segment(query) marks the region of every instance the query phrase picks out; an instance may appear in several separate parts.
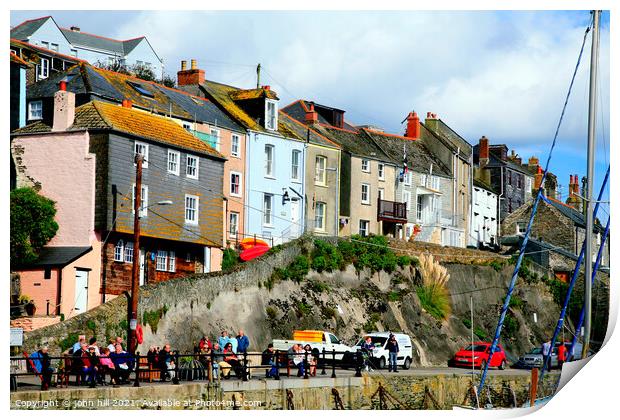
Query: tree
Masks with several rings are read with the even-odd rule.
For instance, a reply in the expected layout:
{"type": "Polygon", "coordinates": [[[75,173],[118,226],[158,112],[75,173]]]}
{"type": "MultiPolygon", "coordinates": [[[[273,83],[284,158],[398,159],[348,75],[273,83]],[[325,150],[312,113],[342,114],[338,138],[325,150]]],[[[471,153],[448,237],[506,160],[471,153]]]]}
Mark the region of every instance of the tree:
{"type": "Polygon", "coordinates": [[[40,250],[55,236],[59,226],[54,219],[56,213],[55,202],[37,193],[34,189],[27,187],[13,190],[10,196],[10,251],[11,265],[27,264],[37,260],[40,250]]]}
{"type": "Polygon", "coordinates": [[[143,64],[135,64],[129,68],[130,73],[134,76],[140,79],[148,81],[152,81],[157,82],[156,76],[150,66],[143,64]]]}

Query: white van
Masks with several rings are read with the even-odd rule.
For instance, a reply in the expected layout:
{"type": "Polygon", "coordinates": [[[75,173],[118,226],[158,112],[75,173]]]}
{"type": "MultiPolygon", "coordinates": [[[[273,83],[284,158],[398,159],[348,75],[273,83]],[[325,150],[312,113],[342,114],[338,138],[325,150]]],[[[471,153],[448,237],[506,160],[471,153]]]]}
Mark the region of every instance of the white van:
{"type": "Polygon", "coordinates": [[[353,348],[355,351],[360,350],[367,336],[371,337],[374,348],[371,358],[372,367],[379,369],[383,369],[388,365],[389,353],[386,346],[390,334],[395,334],[399,347],[399,351],[397,357],[397,364],[404,369],[409,369],[412,361],[412,343],[410,337],[406,334],[402,333],[380,332],[372,332],[360,338],[360,339],[353,348]]]}

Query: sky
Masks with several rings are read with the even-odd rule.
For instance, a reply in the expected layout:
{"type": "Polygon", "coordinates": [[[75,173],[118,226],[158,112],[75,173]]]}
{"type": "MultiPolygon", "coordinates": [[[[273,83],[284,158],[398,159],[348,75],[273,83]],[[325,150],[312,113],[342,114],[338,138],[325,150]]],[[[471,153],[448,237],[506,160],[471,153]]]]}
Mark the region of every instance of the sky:
{"type": "MultiPolygon", "coordinates": [[[[402,133],[405,127],[401,122],[412,109],[422,117],[432,111],[473,145],[483,134],[494,144],[505,143],[526,161],[532,154],[546,160],[590,16],[589,11],[386,11],[235,11],[231,12],[213,11],[30,11],[11,12],[11,26],[34,17],[52,15],[60,26],[79,26],[83,31],[118,39],[127,39],[145,35],[164,62],[166,73],[173,75],[180,69],[180,60],[196,59],[208,79],[247,88],[256,86],[256,63],[262,63],[261,84],[268,84],[279,94],[281,106],[301,98],[346,110],[345,119],[354,124],[372,124],[393,133],[402,133]]],[[[557,175],[563,200],[567,197],[569,174],[585,175],[590,47],[589,36],[549,170],[557,175]]],[[[606,11],[602,18],[599,82],[595,192],[599,187],[609,162],[609,15],[606,11]]],[[[609,206],[604,206],[603,219],[609,206]]]]}

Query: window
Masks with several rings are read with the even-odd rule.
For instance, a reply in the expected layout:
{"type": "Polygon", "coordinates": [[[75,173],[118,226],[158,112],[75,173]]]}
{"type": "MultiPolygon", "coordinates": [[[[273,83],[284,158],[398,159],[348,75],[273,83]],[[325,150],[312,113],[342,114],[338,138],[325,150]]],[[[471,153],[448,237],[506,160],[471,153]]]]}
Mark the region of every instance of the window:
{"type": "Polygon", "coordinates": [[[523,177],[519,174],[516,174],[517,182],[517,188],[521,188],[522,187],[521,182],[521,178],[523,177]]]}
{"type": "Polygon", "coordinates": [[[293,150],[292,153],[291,176],[292,180],[294,180],[298,181],[301,179],[300,175],[300,161],[301,151],[299,150],[293,150]]]}
{"type": "Polygon", "coordinates": [[[38,66],[38,71],[37,75],[39,80],[42,79],[46,79],[49,75],[49,70],[50,64],[49,59],[45,58],[42,57],[39,65],[38,66]]]}
{"type": "Polygon", "coordinates": [[[168,265],[168,271],[171,272],[176,272],[176,258],[174,250],[169,252],[168,265]]]}
{"type": "MultiPolygon", "coordinates": [[[[154,98],[154,94],[152,93],[148,90],[142,84],[130,81],[127,82],[128,86],[129,85],[141,95],[141,96],[149,98],[154,98]]],[[[112,61],[112,63],[116,61],[115,59],[110,57],[112,61]]]]}
{"type": "Polygon", "coordinates": [[[324,231],[325,229],[326,204],[323,202],[316,202],[315,207],[315,229],[318,230],[324,231]]]}
{"type": "Polygon", "coordinates": [[[189,155],[187,155],[187,158],[186,163],[187,161],[186,170],[186,177],[194,179],[198,179],[199,167],[199,158],[195,156],[189,155]]]}
{"type": "Polygon", "coordinates": [[[277,106],[275,101],[271,100],[266,100],[265,119],[265,127],[270,130],[277,130],[277,106]]]}
{"type": "Polygon", "coordinates": [[[273,160],[274,154],[274,146],[272,145],[265,145],[265,176],[272,177],[274,176],[274,164],[273,160]]]}
{"type": "Polygon", "coordinates": [[[263,224],[266,225],[272,225],[273,221],[272,219],[273,199],[273,195],[271,194],[264,194],[263,205],[263,224]]]}
{"type": "Polygon", "coordinates": [[[360,220],[359,225],[359,235],[364,236],[368,236],[369,232],[369,221],[367,220],[360,220]]]}
{"type": "Polygon", "coordinates": [[[420,177],[420,185],[426,187],[427,183],[427,175],[425,174],[421,174],[420,177]]]}
{"type": "Polygon", "coordinates": [[[527,230],[527,226],[526,222],[517,222],[516,225],[516,234],[525,234],[526,230],[527,230]]]}
{"type": "Polygon", "coordinates": [[[124,261],[127,263],[133,263],[134,246],[133,242],[127,242],[124,249],[124,261]]]}
{"type": "Polygon", "coordinates": [[[361,187],[361,200],[362,204],[370,204],[370,185],[368,184],[362,184],[361,187]]]}
{"type": "Polygon", "coordinates": [[[230,194],[234,196],[241,196],[241,174],[237,172],[232,172],[231,170],[230,181],[230,194]]]}
{"type": "Polygon", "coordinates": [[[156,264],[156,270],[159,271],[167,271],[168,267],[168,255],[167,251],[159,250],[157,251],[156,264]]]}
{"type": "Polygon", "coordinates": [[[370,164],[369,160],[365,159],[362,159],[361,164],[361,168],[363,172],[370,172],[370,164]]]}
{"type": "Polygon", "coordinates": [[[42,119],[42,101],[38,100],[40,101],[33,101],[28,104],[29,116],[29,120],[38,120],[42,119]]]}
{"type": "Polygon", "coordinates": [[[382,181],[385,180],[384,165],[383,163],[379,163],[378,166],[378,179],[382,181]]]}
{"type": "Polygon", "coordinates": [[[240,157],[240,140],[239,135],[233,134],[232,133],[231,142],[231,156],[236,157],[240,157]]]}
{"type": "Polygon", "coordinates": [[[72,57],[76,57],[76,58],[78,57],[78,53],[77,49],[71,49],[70,54],[72,57]]]}
{"type": "Polygon", "coordinates": [[[45,41],[42,41],[41,44],[42,47],[48,49],[49,49],[49,42],[45,41]]]}
{"type": "MultiPolygon", "coordinates": [[[[139,217],[146,217],[148,214],[148,185],[142,185],[141,190],[141,200],[139,217]]],[[[134,209],[135,199],[136,186],[137,185],[133,184],[132,195],[132,213],[135,213],[135,207],[134,209]]]]}
{"type": "Polygon", "coordinates": [[[513,210],[512,209],[512,200],[510,197],[508,200],[508,211],[510,214],[513,210]]]}
{"type": "Polygon", "coordinates": [[[215,149],[218,151],[220,151],[221,145],[220,130],[215,129],[211,129],[210,132],[212,140],[213,141],[215,145],[215,149]]]}
{"type": "Polygon", "coordinates": [[[182,124],[184,129],[186,129],[186,130],[191,132],[192,130],[192,125],[189,123],[183,122],[182,124]]]}
{"type": "Polygon", "coordinates": [[[168,173],[174,174],[175,175],[179,175],[180,171],[179,170],[180,153],[178,151],[170,150],[169,148],[168,153],[168,167],[167,169],[168,173]]]}
{"type": "Polygon", "coordinates": [[[422,200],[422,196],[418,195],[417,197],[417,201],[416,206],[417,204],[416,213],[416,218],[418,221],[422,221],[423,209],[422,200]]]}
{"type": "Polygon", "coordinates": [[[135,143],[134,150],[135,155],[134,156],[134,165],[135,163],[135,156],[139,154],[142,155],[143,159],[143,168],[148,168],[149,152],[149,148],[148,144],[136,141],[135,143]]]}
{"type": "Polygon", "coordinates": [[[114,261],[121,262],[123,262],[123,254],[124,244],[123,240],[119,240],[116,244],[114,251],[114,261]]]}
{"type": "Polygon", "coordinates": [[[233,212],[231,212],[229,216],[229,234],[235,237],[238,233],[239,213],[233,212]]]}
{"type": "Polygon", "coordinates": [[[411,192],[409,191],[403,191],[402,195],[402,199],[406,206],[407,211],[410,211],[411,207],[410,205],[411,201],[411,192]]]}
{"type": "Polygon", "coordinates": [[[411,185],[412,177],[412,172],[408,171],[404,174],[404,183],[405,185],[409,186],[411,185]]]}
{"type": "Polygon", "coordinates": [[[322,156],[316,156],[315,161],[315,183],[322,185],[326,185],[326,171],[325,173],[327,157],[322,156]]]}
{"type": "Polygon", "coordinates": [[[507,183],[508,185],[512,185],[512,173],[509,171],[507,171],[507,179],[508,177],[507,183]]]}
{"type": "Polygon", "coordinates": [[[51,50],[57,52],[59,51],[59,45],[55,43],[52,43],[51,46],[51,50]]]}
{"type": "Polygon", "coordinates": [[[185,223],[190,224],[198,224],[198,222],[199,196],[189,195],[185,194],[185,223]]]}
{"type": "Polygon", "coordinates": [[[430,179],[431,183],[430,188],[438,191],[440,188],[440,178],[437,176],[431,176],[430,179]]]}

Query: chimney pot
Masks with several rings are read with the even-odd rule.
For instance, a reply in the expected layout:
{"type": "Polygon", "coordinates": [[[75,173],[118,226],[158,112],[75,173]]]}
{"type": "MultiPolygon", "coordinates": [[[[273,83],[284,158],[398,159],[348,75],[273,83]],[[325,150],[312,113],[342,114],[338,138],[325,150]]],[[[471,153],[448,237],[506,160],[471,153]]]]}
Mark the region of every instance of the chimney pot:
{"type": "Polygon", "coordinates": [[[264,85],[263,88],[264,90],[269,91],[271,90],[270,85],[264,85]]]}
{"type": "Polygon", "coordinates": [[[67,82],[64,80],[63,80],[59,82],[59,87],[60,91],[66,91],[67,86],[67,82]]]}
{"type": "Polygon", "coordinates": [[[191,69],[187,69],[187,63],[184,59],[181,63],[181,70],[177,72],[177,82],[178,86],[193,85],[200,85],[204,83],[205,79],[205,71],[197,68],[196,60],[192,58],[191,63],[191,69]]]}
{"type": "Polygon", "coordinates": [[[187,62],[186,60],[182,60],[181,63],[181,71],[187,70],[187,62]]]}
{"type": "Polygon", "coordinates": [[[132,108],[132,101],[128,99],[123,99],[122,103],[122,107],[127,108],[132,108]]]}
{"type": "Polygon", "coordinates": [[[419,139],[420,135],[420,121],[417,113],[415,111],[408,113],[407,120],[407,125],[405,135],[405,137],[413,139],[419,139]]]}
{"type": "Polygon", "coordinates": [[[192,70],[196,70],[197,68],[197,63],[196,59],[191,59],[191,68],[192,70]]]}

